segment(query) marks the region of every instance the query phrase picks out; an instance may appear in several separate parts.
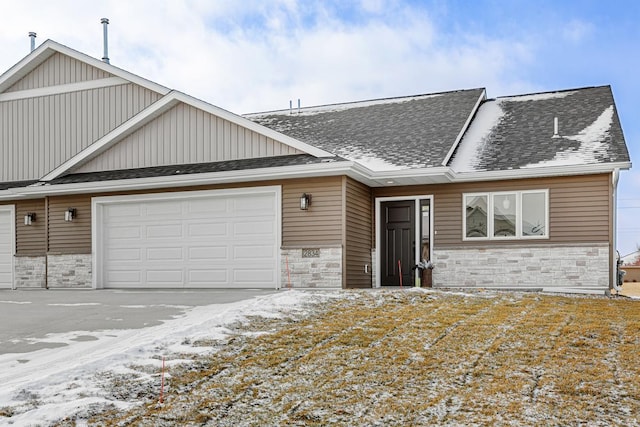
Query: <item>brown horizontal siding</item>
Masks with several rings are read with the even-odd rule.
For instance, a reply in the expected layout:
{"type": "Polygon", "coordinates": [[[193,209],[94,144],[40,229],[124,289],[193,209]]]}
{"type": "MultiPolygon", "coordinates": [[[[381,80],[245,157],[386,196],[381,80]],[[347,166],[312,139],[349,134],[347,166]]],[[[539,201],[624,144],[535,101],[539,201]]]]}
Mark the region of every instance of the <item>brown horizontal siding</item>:
{"type": "Polygon", "coordinates": [[[372,238],[371,234],[372,224],[372,204],[370,188],[350,178],[346,178],[346,238],[345,251],[346,269],[345,286],[349,288],[367,288],[372,286],[371,259],[372,238]],[[365,273],[364,265],[369,265],[369,273],[365,273]]]}
{"type": "Polygon", "coordinates": [[[36,199],[32,200],[16,201],[16,255],[45,255],[46,251],[46,228],[45,199],[36,199]],[[36,219],[30,226],[24,225],[24,218],[27,213],[36,213],[36,219]]]}
{"type": "Polygon", "coordinates": [[[549,243],[566,243],[609,242],[611,233],[610,216],[610,174],[605,174],[579,176],[528,179],[504,181],[478,182],[440,185],[374,189],[374,197],[422,194],[434,194],[434,228],[437,233],[434,237],[434,244],[439,247],[455,246],[520,245],[524,242],[528,245],[537,245],[549,243]],[[475,241],[471,242],[462,240],[463,193],[529,190],[535,189],[549,189],[549,239],[475,241]]]}
{"type": "Polygon", "coordinates": [[[49,197],[49,253],[55,253],[66,254],[91,253],[91,197],[88,195],[76,195],[72,196],[49,197]],[[76,208],[76,218],[71,222],[64,221],[65,213],[68,208],[76,208]]]}
{"type": "Polygon", "coordinates": [[[342,245],[342,177],[328,177],[313,179],[299,179],[282,182],[282,247],[293,246],[336,245],[342,245]],[[299,204],[300,198],[303,193],[312,194],[312,204],[308,211],[300,211],[299,204]]]}

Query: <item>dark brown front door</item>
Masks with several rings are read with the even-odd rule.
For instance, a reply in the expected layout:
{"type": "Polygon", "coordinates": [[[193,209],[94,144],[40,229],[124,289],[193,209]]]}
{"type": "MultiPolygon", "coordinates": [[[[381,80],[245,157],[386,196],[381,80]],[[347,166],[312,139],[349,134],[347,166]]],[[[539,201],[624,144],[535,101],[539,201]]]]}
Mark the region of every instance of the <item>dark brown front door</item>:
{"type": "Polygon", "coordinates": [[[399,286],[402,275],[402,286],[414,286],[413,272],[412,268],[415,264],[415,203],[412,199],[408,201],[398,201],[382,202],[381,207],[381,265],[381,286],[399,286]]]}

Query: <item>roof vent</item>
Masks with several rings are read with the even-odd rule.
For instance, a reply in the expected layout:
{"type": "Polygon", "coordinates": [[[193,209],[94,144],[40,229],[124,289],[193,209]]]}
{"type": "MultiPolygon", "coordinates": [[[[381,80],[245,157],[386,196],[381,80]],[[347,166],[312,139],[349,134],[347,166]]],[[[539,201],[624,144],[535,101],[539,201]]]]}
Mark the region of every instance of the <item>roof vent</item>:
{"type": "Polygon", "coordinates": [[[109,22],[108,18],[103,18],[102,17],[101,22],[103,25],[103,40],[104,52],[102,60],[103,61],[108,64],[111,62],[109,62],[108,51],[108,32],[107,27],[109,23],[109,22]]]}
{"type": "Polygon", "coordinates": [[[552,137],[553,138],[561,138],[558,131],[559,126],[558,125],[558,117],[554,117],[554,133],[552,137]]]}
{"type": "Polygon", "coordinates": [[[35,32],[29,32],[30,42],[30,52],[34,51],[35,49],[35,39],[37,35],[35,32]]]}

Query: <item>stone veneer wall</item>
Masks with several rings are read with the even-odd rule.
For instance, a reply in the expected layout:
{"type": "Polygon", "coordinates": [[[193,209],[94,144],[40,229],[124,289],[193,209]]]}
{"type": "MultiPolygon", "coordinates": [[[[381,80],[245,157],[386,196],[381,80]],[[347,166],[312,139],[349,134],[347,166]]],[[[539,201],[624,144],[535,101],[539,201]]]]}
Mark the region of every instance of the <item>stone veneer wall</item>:
{"type": "Polygon", "coordinates": [[[50,255],[48,257],[48,288],[92,288],[92,254],[58,255],[50,255]]]}
{"type": "Polygon", "coordinates": [[[45,281],[46,263],[45,256],[16,256],[14,260],[14,283],[16,288],[44,288],[46,285],[45,281]]]}
{"type": "Polygon", "coordinates": [[[281,287],[285,288],[289,287],[289,276],[293,288],[342,288],[342,247],[328,248],[300,248],[282,249],[281,254],[281,287]]]}
{"type": "Polygon", "coordinates": [[[489,248],[474,248],[436,249],[436,263],[433,271],[434,287],[489,287],[493,286],[510,287],[609,287],[609,252],[608,245],[542,246],[489,248]]]}

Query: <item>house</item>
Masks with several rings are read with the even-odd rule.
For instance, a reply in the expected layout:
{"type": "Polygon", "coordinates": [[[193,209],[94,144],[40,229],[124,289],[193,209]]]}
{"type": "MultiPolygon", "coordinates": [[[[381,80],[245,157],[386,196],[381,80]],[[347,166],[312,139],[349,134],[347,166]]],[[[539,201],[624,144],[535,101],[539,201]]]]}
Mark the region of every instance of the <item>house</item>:
{"type": "Polygon", "coordinates": [[[240,116],[165,87],[49,40],[0,76],[0,287],[9,288],[343,287],[358,288],[415,284],[415,265],[424,258],[433,261],[432,286],[610,287],[614,276],[616,186],[619,171],[631,166],[610,87],[606,86],[488,99],[483,88],[406,97],[283,110],[240,116]]]}

